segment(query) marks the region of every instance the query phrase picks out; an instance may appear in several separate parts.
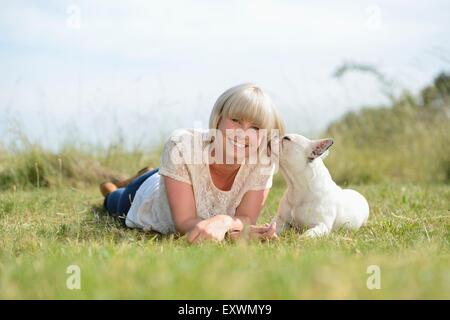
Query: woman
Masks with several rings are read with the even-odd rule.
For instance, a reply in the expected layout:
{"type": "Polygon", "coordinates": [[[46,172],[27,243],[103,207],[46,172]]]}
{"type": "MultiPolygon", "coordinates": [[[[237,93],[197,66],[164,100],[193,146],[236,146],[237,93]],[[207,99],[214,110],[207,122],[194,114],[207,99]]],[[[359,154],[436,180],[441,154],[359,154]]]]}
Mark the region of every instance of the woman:
{"type": "Polygon", "coordinates": [[[244,234],[261,239],[276,237],[274,225],[255,225],[270,190],[278,159],[263,163],[258,158],[256,162],[251,162],[255,149],[258,156],[275,154],[274,149],[276,139],[272,139],[274,131],[278,138],[284,135],[284,124],[271,100],[259,87],[249,82],[228,89],[217,100],[210,115],[209,125],[210,129],[206,132],[198,129],[177,130],[166,142],[162,153],[160,167],[138,175],[125,181],[115,183],[109,182],[101,185],[101,190],[105,197],[104,206],[112,216],[125,216],[125,224],[129,227],[155,231],[165,234],[175,233],[186,234],[189,243],[198,243],[207,239],[221,241],[229,233],[234,240],[244,234]],[[199,155],[200,150],[201,161],[192,161],[192,153],[199,155]],[[126,185],[126,188],[117,188],[126,185]]]}

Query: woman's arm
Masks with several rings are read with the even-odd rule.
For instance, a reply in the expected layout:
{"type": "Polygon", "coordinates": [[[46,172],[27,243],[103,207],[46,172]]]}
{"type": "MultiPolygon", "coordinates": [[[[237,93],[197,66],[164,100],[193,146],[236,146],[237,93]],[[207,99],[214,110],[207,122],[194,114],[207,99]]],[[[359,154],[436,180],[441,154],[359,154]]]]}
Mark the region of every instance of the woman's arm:
{"type": "MultiPolygon", "coordinates": [[[[194,193],[191,185],[164,175],[166,190],[168,200],[176,230],[182,234],[187,234],[187,240],[191,243],[197,243],[203,240],[208,239],[222,240],[228,231],[238,233],[243,230],[245,225],[254,225],[267,198],[270,189],[253,191],[248,191],[243,197],[240,204],[236,210],[235,216],[231,217],[227,215],[218,215],[208,219],[202,219],[197,216],[194,193]]],[[[257,235],[261,234],[260,238],[267,235],[270,230],[266,227],[252,227],[251,232],[257,235]]]]}
{"type": "MultiPolygon", "coordinates": [[[[266,200],[268,196],[270,189],[265,189],[261,190],[251,190],[246,192],[243,197],[239,206],[237,207],[234,218],[235,218],[235,226],[240,227],[242,224],[242,227],[246,224],[255,224],[258,218],[266,200]]],[[[238,232],[243,228],[237,228],[238,232]]]]}
{"type": "Polygon", "coordinates": [[[250,225],[249,232],[251,237],[262,239],[269,239],[276,236],[275,231],[275,225],[271,224],[272,225],[267,224],[262,226],[257,226],[255,225],[268,196],[270,189],[264,189],[262,190],[251,190],[246,192],[237,209],[233,220],[233,224],[231,232],[231,239],[238,239],[241,235],[241,231],[244,229],[245,225],[250,225]]]}
{"type": "Polygon", "coordinates": [[[190,231],[201,219],[197,217],[195,201],[192,185],[163,175],[170,209],[171,209],[172,216],[177,232],[184,234],[190,231]]]}
{"type": "Polygon", "coordinates": [[[222,240],[233,225],[233,218],[227,215],[218,215],[208,219],[202,219],[197,216],[194,193],[191,185],[187,183],[179,181],[170,177],[164,176],[165,181],[166,191],[172,216],[177,232],[183,234],[187,234],[187,241],[191,243],[198,243],[205,239],[222,240]]]}

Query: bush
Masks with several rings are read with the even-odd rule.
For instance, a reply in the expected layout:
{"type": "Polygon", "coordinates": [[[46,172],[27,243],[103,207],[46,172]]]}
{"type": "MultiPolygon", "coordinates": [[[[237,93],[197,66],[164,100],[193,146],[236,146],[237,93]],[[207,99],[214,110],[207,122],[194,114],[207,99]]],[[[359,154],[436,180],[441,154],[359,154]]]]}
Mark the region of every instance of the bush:
{"type": "Polygon", "coordinates": [[[116,178],[124,178],[135,174],[139,168],[150,165],[159,166],[159,150],[154,150],[148,154],[143,151],[128,151],[116,146],[111,146],[106,149],[93,146],[83,148],[67,146],[57,153],[45,150],[39,146],[30,145],[16,150],[3,150],[0,156],[0,190],[9,189],[13,187],[27,189],[32,188],[70,186],[78,187],[98,183],[116,178]]]}
{"type": "MultiPolygon", "coordinates": [[[[428,93],[426,98],[419,102],[407,93],[389,107],[375,108],[364,108],[357,112],[348,113],[341,119],[331,124],[324,134],[335,139],[335,144],[326,162],[335,180],[340,183],[358,183],[398,181],[429,182],[443,182],[450,183],[450,106],[448,96],[445,95],[447,87],[442,84],[443,79],[450,79],[441,75],[437,78],[442,88],[433,100],[428,93]]],[[[422,96],[427,91],[423,89],[422,96]]]]}

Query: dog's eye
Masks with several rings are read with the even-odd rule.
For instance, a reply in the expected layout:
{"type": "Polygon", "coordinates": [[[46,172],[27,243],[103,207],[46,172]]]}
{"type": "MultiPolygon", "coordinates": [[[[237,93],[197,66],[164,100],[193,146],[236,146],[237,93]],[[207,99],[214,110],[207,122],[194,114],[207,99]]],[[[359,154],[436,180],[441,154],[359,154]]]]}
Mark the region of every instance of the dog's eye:
{"type": "Polygon", "coordinates": [[[286,140],[291,141],[291,140],[288,136],[284,136],[283,139],[284,140],[286,140]]]}

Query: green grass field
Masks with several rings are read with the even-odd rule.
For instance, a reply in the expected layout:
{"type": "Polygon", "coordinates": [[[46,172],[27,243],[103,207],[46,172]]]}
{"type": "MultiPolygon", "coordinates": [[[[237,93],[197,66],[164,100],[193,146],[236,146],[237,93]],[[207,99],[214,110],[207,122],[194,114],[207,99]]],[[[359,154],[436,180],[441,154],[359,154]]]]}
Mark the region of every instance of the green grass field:
{"type": "MultiPolygon", "coordinates": [[[[0,193],[0,298],[77,299],[95,298],[198,299],[300,299],[311,298],[390,299],[429,298],[450,299],[450,186],[442,184],[433,185],[393,184],[371,184],[353,187],[366,196],[371,207],[371,214],[368,225],[358,231],[352,232],[342,230],[322,239],[307,240],[299,239],[298,233],[290,230],[283,234],[279,241],[262,243],[256,242],[240,242],[208,243],[190,247],[183,238],[165,237],[121,227],[117,222],[105,217],[101,208],[102,198],[95,186],[84,188],[44,188],[25,191],[6,190],[0,193]],[[71,265],[79,266],[81,273],[81,289],[69,290],[65,284],[69,276],[66,269],[71,265]],[[367,286],[367,268],[372,265],[379,266],[381,273],[381,288],[369,290],[367,286]]],[[[276,211],[279,200],[286,187],[278,175],[259,223],[267,222],[276,211]]]]}

